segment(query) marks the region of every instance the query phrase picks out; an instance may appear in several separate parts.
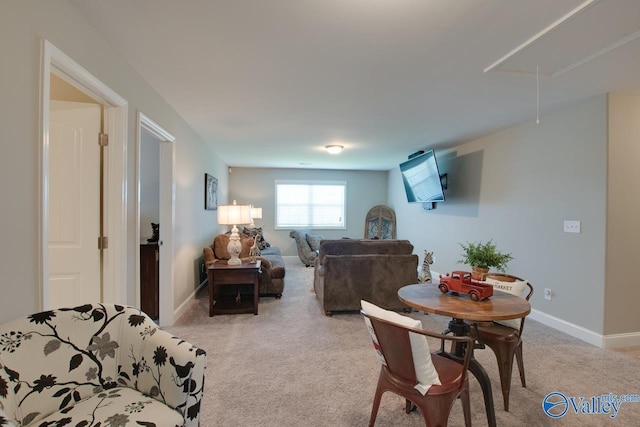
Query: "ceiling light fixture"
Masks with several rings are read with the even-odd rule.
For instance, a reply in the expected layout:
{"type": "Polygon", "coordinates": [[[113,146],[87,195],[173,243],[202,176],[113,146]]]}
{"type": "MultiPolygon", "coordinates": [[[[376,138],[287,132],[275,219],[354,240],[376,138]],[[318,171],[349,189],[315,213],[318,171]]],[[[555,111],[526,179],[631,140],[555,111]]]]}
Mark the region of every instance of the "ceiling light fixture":
{"type": "Polygon", "coordinates": [[[330,154],[338,154],[342,151],[344,147],[341,145],[326,145],[325,148],[330,154]]]}

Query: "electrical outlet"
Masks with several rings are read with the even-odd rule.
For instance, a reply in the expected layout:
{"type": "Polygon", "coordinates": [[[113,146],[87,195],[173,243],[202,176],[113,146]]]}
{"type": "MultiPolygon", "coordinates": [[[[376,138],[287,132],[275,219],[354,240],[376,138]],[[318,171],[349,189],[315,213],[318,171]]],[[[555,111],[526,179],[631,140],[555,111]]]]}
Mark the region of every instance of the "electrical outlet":
{"type": "Polygon", "coordinates": [[[552,298],[552,293],[551,289],[547,288],[544,288],[544,298],[547,300],[551,300],[552,298]]]}

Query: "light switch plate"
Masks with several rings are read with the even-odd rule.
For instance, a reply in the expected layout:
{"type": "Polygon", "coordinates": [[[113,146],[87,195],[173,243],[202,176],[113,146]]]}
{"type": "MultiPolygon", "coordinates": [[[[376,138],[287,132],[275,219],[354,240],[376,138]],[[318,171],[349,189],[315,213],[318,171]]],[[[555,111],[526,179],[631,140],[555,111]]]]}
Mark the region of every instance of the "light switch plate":
{"type": "Polygon", "coordinates": [[[581,233],[581,221],[577,220],[565,220],[564,223],[564,232],[569,233],[581,233]]]}

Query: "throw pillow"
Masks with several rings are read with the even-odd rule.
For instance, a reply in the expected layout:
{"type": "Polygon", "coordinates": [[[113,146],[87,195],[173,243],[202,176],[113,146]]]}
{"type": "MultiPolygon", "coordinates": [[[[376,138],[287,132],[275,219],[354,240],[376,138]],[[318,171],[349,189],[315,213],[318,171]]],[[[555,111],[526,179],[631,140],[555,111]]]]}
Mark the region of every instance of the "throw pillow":
{"type": "MultiPolygon", "coordinates": [[[[418,382],[414,388],[424,395],[428,392],[429,388],[434,384],[441,385],[438,374],[431,359],[431,355],[426,337],[415,333],[409,332],[410,340],[416,375],[418,382]]],[[[366,301],[361,300],[361,306],[363,311],[370,315],[399,325],[418,329],[422,329],[422,325],[420,321],[400,314],[392,311],[383,309],[366,301]]],[[[377,354],[379,352],[379,344],[369,320],[365,316],[365,322],[371,334],[377,354]]],[[[386,362],[380,353],[379,358],[386,366],[386,362]]]]}
{"type": "Polygon", "coordinates": [[[271,246],[263,237],[263,232],[262,227],[250,228],[244,226],[242,233],[248,236],[257,238],[257,249],[261,250],[265,249],[271,246]]]}
{"type": "MultiPolygon", "coordinates": [[[[494,290],[509,293],[516,296],[523,297],[524,290],[527,284],[527,281],[515,281],[511,282],[501,281],[494,279],[488,277],[485,282],[493,286],[494,290]]],[[[521,319],[509,319],[507,320],[496,320],[495,322],[503,325],[509,327],[520,330],[521,319]]]]}
{"type": "MultiPolygon", "coordinates": [[[[230,237],[228,234],[222,234],[217,236],[214,240],[214,249],[215,257],[218,259],[226,260],[230,259],[230,255],[227,249],[230,237]]],[[[241,247],[241,251],[239,255],[240,258],[245,258],[250,256],[250,249],[253,244],[253,238],[245,236],[246,235],[242,234],[240,236],[241,247]]]]}
{"type": "Polygon", "coordinates": [[[218,259],[229,260],[230,256],[227,250],[227,246],[229,241],[229,235],[225,234],[219,234],[214,240],[214,250],[215,258],[218,259]]]}

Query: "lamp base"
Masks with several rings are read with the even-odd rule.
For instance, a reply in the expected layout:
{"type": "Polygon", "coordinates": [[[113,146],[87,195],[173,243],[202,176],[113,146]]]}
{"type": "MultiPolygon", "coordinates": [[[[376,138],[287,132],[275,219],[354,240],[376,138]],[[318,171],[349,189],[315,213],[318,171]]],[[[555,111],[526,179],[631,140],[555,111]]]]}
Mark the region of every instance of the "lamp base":
{"type": "Polygon", "coordinates": [[[227,265],[240,265],[242,262],[242,260],[236,256],[237,257],[233,257],[228,260],[227,265]]]}
{"type": "Polygon", "coordinates": [[[242,246],[240,240],[240,236],[239,236],[237,227],[234,225],[231,231],[232,231],[227,248],[228,253],[229,251],[230,258],[227,263],[229,265],[240,265],[242,262],[239,257],[240,252],[241,254],[242,246]]]}

